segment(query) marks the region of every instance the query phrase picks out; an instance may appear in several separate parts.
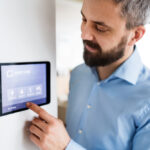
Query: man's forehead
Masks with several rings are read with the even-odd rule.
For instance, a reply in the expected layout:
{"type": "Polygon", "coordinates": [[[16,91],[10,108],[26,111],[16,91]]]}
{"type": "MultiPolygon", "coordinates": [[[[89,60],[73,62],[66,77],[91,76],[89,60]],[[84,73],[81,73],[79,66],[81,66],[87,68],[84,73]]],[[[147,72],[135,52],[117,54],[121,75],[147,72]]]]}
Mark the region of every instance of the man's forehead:
{"type": "Polygon", "coordinates": [[[102,21],[108,23],[110,26],[114,21],[115,19],[115,22],[118,22],[122,20],[123,21],[125,21],[125,19],[121,18],[120,14],[121,10],[121,6],[120,5],[116,5],[113,1],[114,0],[84,0],[82,10],[81,10],[85,17],[87,17],[87,19],[95,21],[102,21]]]}
{"type": "Polygon", "coordinates": [[[120,5],[116,5],[113,1],[114,0],[84,0],[83,3],[83,5],[82,10],[85,11],[89,12],[96,15],[96,16],[101,15],[102,11],[104,16],[106,13],[107,15],[112,14],[118,14],[119,17],[119,15],[121,10],[120,5]]]}

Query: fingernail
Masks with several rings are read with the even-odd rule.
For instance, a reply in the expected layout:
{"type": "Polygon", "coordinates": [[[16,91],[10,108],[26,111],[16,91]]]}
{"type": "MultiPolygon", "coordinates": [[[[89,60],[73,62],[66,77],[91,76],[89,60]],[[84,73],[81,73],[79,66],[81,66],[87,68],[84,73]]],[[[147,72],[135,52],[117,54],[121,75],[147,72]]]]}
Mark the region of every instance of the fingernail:
{"type": "Polygon", "coordinates": [[[33,103],[27,102],[26,105],[28,107],[30,107],[32,104],[33,103]]]}

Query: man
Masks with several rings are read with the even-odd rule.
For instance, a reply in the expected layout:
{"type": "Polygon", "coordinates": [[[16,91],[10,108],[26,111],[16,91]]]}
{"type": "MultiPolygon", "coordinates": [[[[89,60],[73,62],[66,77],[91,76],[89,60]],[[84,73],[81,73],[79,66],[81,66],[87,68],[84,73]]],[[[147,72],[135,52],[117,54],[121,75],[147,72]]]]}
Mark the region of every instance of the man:
{"type": "Polygon", "coordinates": [[[84,56],[85,64],[79,66],[72,71],[71,75],[69,101],[67,115],[67,132],[62,122],[46,113],[44,110],[34,104],[28,103],[28,107],[39,114],[39,118],[34,119],[30,128],[31,134],[31,140],[43,150],[61,150],[65,149],[70,150],[130,150],[150,150],[150,72],[141,62],[135,43],[141,39],[145,32],[144,26],[147,22],[150,15],[150,0],[84,0],[81,12],[83,17],[81,29],[84,46],[84,56]]]}

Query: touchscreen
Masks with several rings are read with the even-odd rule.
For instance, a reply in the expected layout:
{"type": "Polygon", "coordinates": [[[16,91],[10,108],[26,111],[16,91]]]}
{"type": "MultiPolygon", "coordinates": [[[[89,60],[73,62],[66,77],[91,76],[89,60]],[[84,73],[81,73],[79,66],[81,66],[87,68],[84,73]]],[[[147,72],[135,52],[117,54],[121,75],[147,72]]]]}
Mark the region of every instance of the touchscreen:
{"type": "Polygon", "coordinates": [[[29,102],[33,102],[37,104],[41,104],[46,103],[46,97],[47,93],[46,86],[47,81],[46,80],[46,64],[24,64],[20,65],[7,65],[1,66],[1,88],[2,94],[2,114],[8,113],[10,112],[20,110],[18,109],[26,108],[26,102],[31,101],[29,102]]]}

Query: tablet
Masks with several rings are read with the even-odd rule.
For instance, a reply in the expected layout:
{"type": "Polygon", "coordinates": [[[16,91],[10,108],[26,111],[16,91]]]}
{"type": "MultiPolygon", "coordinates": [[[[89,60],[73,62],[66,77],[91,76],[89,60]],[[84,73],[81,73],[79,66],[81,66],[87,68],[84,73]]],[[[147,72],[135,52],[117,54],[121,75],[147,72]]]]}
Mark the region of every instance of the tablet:
{"type": "Polygon", "coordinates": [[[27,109],[26,104],[27,102],[31,102],[35,103],[39,105],[42,105],[50,103],[50,62],[25,62],[21,63],[0,63],[0,116],[20,111],[25,110],[27,109]]]}

